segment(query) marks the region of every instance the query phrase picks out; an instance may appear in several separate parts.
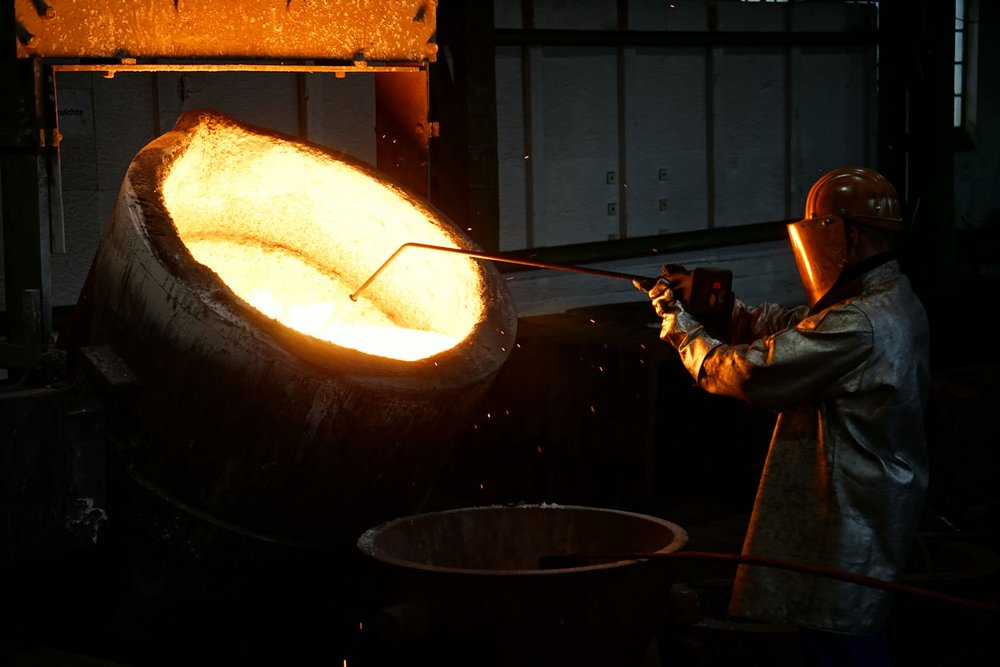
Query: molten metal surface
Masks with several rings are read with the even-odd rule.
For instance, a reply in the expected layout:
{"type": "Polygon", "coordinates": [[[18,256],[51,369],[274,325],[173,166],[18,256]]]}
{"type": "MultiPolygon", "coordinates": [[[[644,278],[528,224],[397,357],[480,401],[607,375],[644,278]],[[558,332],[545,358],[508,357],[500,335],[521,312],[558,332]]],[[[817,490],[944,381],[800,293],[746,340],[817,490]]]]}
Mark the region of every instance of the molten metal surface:
{"type": "Polygon", "coordinates": [[[464,339],[484,316],[483,282],[473,259],[444,253],[415,253],[396,262],[372,289],[355,303],[348,295],[402,243],[413,241],[459,248],[456,237],[431,209],[424,207],[398,189],[378,179],[372,171],[300,144],[257,133],[212,117],[205,117],[163,181],[162,196],[179,236],[196,261],[210,268],[237,296],[267,316],[308,335],[369,354],[404,360],[424,359],[452,347],[464,339]]]}
{"type": "Polygon", "coordinates": [[[61,58],[101,57],[105,58],[142,57],[186,58],[316,58],[352,61],[434,61],[437,0],[228,0],[224,2],[151,0],[61,0],[50,2],[35,0],[14,0],[14,12],[21,39],[17,44],[17,57],[42,56],[61,58]]]}

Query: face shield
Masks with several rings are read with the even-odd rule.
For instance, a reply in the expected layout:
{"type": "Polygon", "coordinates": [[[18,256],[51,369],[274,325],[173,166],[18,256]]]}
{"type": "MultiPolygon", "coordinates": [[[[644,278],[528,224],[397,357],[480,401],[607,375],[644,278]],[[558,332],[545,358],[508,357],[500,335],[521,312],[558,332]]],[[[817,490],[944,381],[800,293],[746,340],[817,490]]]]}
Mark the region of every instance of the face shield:
{"type": "Polygon", "coordinates": [[[833,216],[807,219],[786,225],[788,232],[800,278],[805,291],[808,305],[812,307],[830,290],[837,280],[846,264],[846,242],[844,222],[841,218],[833,216]]]}
{"type": "Polygon", "coordinates": [[[899,214],[899,204],[894,188],[886,178],[872,169],[861,167],[842,167],[827,172],[814,183],[807,197],[804,218],[787,226],[796,262],[809,306],[813,307],[834,285],[847,264],[845,221],[860,227],[869,227],[894,232],[903,231],[903,224],[899,214]]]}

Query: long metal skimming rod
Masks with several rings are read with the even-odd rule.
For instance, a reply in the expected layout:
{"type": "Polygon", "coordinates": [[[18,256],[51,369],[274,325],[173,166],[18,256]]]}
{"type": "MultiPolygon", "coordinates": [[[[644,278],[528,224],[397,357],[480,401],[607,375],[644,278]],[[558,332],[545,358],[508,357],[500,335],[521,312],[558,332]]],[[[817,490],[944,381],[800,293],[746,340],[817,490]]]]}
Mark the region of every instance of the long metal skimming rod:
{"type": "Polygon", "coordinates": [[[648,277],[571,265],[548,263],[514,259],[497,255],[456,248],[412,242],[408,242],[400,246],[350,297],[352,301],[356,301],[361,292],[367,288],[388,265],[406,248],[417,248],[465,255],[473,258],[528,266],[539,268],[566,271],[631,281],[643,290],[648,291],[655,285],[657,278],[648,277]]]}

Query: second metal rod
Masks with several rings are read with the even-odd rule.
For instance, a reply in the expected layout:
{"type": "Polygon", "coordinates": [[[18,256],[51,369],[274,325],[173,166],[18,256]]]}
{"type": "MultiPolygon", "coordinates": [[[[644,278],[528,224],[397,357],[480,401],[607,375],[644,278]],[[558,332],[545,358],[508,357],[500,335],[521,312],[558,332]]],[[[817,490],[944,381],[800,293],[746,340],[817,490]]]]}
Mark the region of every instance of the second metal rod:
{"type": "Polygon", "coordinates": [[[540,268],[574,272],[598,276],[633,281],[639,288],[650,291],[658,278],[653,278],[586,267],[513,259],[494,254],[490,254],[456,248],[412,242],[408,242],[400,246],[350,297],[352,301],[356,301],[361,292],[368,287],[385,268],[406,248],[419,248],[460,254],[479,259],[522,265],[540,268]]]}

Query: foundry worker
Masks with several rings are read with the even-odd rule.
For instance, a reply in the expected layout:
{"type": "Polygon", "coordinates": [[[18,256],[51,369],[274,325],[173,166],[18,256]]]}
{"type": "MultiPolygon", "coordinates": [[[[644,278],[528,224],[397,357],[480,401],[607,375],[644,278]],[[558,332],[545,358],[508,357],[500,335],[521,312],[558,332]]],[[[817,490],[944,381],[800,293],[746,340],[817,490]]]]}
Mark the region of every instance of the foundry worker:
{"type": "MultiPolygon", "coordinates": [[[[808,194],[804,218],[787,227],[808,304],[793,308],[767,303],[752,308],[734,298],[728,331],[707,330],[686,307],[691,276],[680,266],[669,265],[649,295],[662,322],[660,338],[677,348],[683,364],[704,391],[741,400],[778,414],[742,551],[744,555],[804,563],[886,580],[897,580],[905,566],[924,500],[928,474],[923,416],[929,385],[929,334],[926,313],[894,256],[895,239],[904,229],[896,193],[889,181],[869,168],[849,167],[832,170],[817,180],[808,194]]],[[[728,609],[733,616],[798,626],[810,659],[821,665],[884,665],[890,662],[883,629],[892,597],[883,589],[779,568],[739,565],[728,609]]]]}

